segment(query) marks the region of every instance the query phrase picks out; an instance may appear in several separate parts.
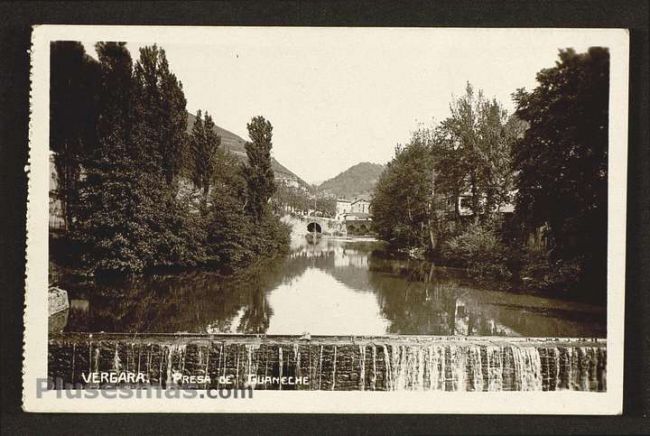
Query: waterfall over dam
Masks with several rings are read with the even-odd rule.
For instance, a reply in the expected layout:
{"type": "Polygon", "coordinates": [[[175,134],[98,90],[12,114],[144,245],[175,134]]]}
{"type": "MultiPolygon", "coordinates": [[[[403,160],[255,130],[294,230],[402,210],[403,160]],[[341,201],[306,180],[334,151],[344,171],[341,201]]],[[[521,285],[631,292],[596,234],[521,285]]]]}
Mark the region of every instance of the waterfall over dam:
{"type": "Polygon", "coordinates": [[[557,390],[606,391],[606,341],[602,339],[433,336],[314,336],[310,337],[251,335],[154,334],[96,334],[62,333],[49,337],[48,377],[69,384],[87,384],[88,374],[108,372],[145,374],[148,384],[166,387],[189,380],[200,380],[193,388],[230,388],[322,390],[417,391],[552,391],[557,390]]]}

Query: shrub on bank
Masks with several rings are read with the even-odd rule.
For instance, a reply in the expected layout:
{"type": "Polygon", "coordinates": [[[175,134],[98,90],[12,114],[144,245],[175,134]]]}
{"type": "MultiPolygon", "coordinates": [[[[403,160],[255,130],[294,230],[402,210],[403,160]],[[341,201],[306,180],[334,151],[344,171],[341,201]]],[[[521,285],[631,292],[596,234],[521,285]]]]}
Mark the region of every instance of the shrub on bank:
{"type": "Polygon", "coordinates": [[[444,245],[442,251],[444,258],[450,262],[466,268],[479,275],[486,275],[504,278],[509,278],[513,275],[508,267],[508,249],[490,225],[482,224],[471,224],[464,232],[448,240],[444,245]]]}
{"type": "Polygon", "coordinates": [[[211,266],[219,268],[225,267],[234,270],[244,267],[252,263],[259,257],[271,257],[284,252],[289,248],[290,228],[287,224],[281,222],[278,217],[269,212],[264,214],[259,221],[255,221],[247,214],[236,208],[220,208],[214,210],[208,229],[207,250],[209,254],[207,263],[211,266]]]}
{"type": "Polygon", "coordinates": [[[575,291],[578,284],[582,281],[583,271],[583,262],[581,258],[551,260],[548,252],[525,251],[523,254],[521,268],[519,275],[522,283],[525,288],[552,291],[575,291]]]}

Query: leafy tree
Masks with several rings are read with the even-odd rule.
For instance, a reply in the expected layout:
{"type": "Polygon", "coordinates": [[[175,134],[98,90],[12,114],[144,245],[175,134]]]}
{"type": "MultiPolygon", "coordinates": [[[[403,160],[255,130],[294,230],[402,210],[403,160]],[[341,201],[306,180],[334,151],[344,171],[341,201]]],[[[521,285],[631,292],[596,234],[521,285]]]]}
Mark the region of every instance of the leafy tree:
{"type": "Polygon", "coordinates": [[[384,238],[396,245],[410,248],[419,247],[441,254],[441,243],[462,231],[458,201],[460,195],[468,191],[472,194],[472,212],[477,223],[480,217],[488,217],[509,201],[513,186],[513,177],[510,154],[511,146],[517,136],[521,134],[522,124],[517,118],[509,117],[496,100],[487,100],[468,83],[465,95],[453,101],[451,105],[451,116],[431,128],[422,127],[414,132],[410,142],[406,147],[398,147],[394,158],[380,178],[375,190],[373,205],[373,219],[377,230],[384,238]]]}
{"type": "Polygon", "coordinates": [[[530,93],[519,89],[514,96],[517,106],[516,116],[530,124],[529,128],[513,150],[514,165],[517,171],[516,184],[518,191],[516,202],[516,214],[530,229],[548,222],[554,248],[550,256],[554,259],[576,259],[583,267],[583,279],[601,287],[606,281],[607,194],[609,71],[609,53],[607,49],[595,47],[579,55],[573,49],[561,50],[555,66],[541,71],[537,75],[538,86],[530,93]]]}
{"type": "Polygon", "coordinates": [[[206,111],[204,120],[200,109],[197,113],[196,120],[193,126],[190,141],[192,160],[192,180],[195,185],[203,191],[203,201],[204,205],[207,203],[209,191],[216,168],[217,156],[217,151],[221,143],[221,139],[217,134],[215,130],[215,125],[210,116],[206,111]]]}
{"type": "Polygon", "coordinates": [[[199,161],[202,157],[205,141],[205,130],[202,111],[198,109],[189,138],[189,154],[191,157],[191,162],[189,162],[190,171],[190,175],[194,184],[198,187],[202,187],[202,165],[203,163],[199,161]]]}
{"type": "Polygon", "coordinates": [[[503,278],[509,278],[511,274],[507,260],[509,253],[493,227],[487,223],[472,223],[461,233],[449,239],[444,246],[443,250],[446,260],[466,268],[479,275],[491,275],[503,278]]]}
{"type": "Polygon", "coordinates": [[[249,263],[255,255],[252,248],[252,230],[251,217],[246,213],[245,208],[247,203],[248,187],[238,160],[233,156],[219,149],[216,155],[216,166],[220,169],[212,174],[212,183],[214,187],[211,195],[212,213],[208,228],[208,244],[209,258],[211,263],[222,266],[227,265],[235,267],[249,263]]]}
{"type": "Polygon", "coordinates": [[[264,256],[271,256],[286,251],[289,245],[289,228],[280,222],[278,218],[272,214],[268,203],[275,190],[275,186],[270,156],[272,129],[271,124],[262,117],[256,117],[248,124],[249,132],[252,142],[247,143],[248,164],[243,166],[237,165],[234,157],[221,151],[217,153],[216,170],[213,177],[212,211],[210,224],[208,230],[208,244],[211,262],[215,262],[221,267],[235,268],[249,264],[255,259],[264,256]]]}
{"type": "Polygon", "coordinates": [[[201,260],[204,234],[185,206],[176,201],[176,191],[169,188],[164,178],[155,140],[142,134],[151,130],[151,122],[142,110],[146,91],[139,80],[134,77],[132,60],[124,43],[109,42],[96,45],[101,67],[101,88],[99,96],[98,146],[88,156],[83,165],[86,175],[80,190],[79,224],[73,238],[80,244],[84,263],[92,274],[99,275],[106,273],[138,273],[153,267],[185,265],[195,264],[201,260]]]}
{"type": "Polygon", "coordinates": [[[267,208],[268,201],[274,193],[276,189],[271,161],[272,135],[272,127],[271,123],[261,116],[256,116],[247,125],[248,130],[251,141],[246,143],[245,147],[248,159],[248,163],[244,168],[244,173],[248,186],[248,197],[247,210],[255,219],[261,219],[267,208]]]}
{"type": "Polygon", "coordinates": [[[335,217],[336,213],[336,202],[337,204],[336,198],[329,197],[325,197],[318,200],[318,208],[323,212],[325,216],[331,217],[335,217]]]}
{"type": "Polygon", "coordinates": [[[484,213],[488,214],[495,211],[499,206],[509,201],[513,183],[510,155],[511,146],[519,132],[519,124],[510,120],[506,112],[496,100],[487,100],[480,89],[477,93],[468,82],[465,95],[454,100],[450,106],[451,116],[442,121],[436,133],[437,137],[435,153],[437,158],[437,171],[440,175],[439,183],[445,190],[457,196],[468,190],[471,194],[471,209],[476,220],[484,213]]]}
{"type": "Polygon", "coordinates": [[[98,94],[98,106],[99,114],[97,128],[97,135],[100,140],[110,138],[125,145],[126,150],[135,155],[138,151],[133,147],[126,147],[131,140],[135,115],[133,109],[135,86],[132,75],[133,64],[131,56],[124,43],[104,42],[98,42],[95,47],[99,58],[101,79],[98,94]]]}
{"type": "Polygon", "coordinates": [[[427,246],[430,213],[431,189],[433,182],[433,164],[430,146],[416,136],[406,147],[397,146],[395,156],[380,176],[376,186],[371,206],[373,213],[373,221],[375,228],[381,237],[399,247],[427,246]]]}
{"type": "Polygon", "coordinates": [[[76,217],[74,210],[78,200],[78,185],[82,171],[81,162],[85,153],[91,151],[97,142],[96,125],[98,120],[97,97],[99,82],[99,64],[85,53],[82,43],[70,41],[59,41],[51,43],[50,116],[50,149],[55,152],[54,161],[57,174],[57,190],[56,195],[62,205],[65,230],[70,230],[76,217]]]}
{"type": "Polygon", "coordinates": [[[136,89],[138,94],[134,102],[137,116],[139,121],[137,128],[138,141],[149,159],[148,163],[151,170],[161,171],[167,184],[171,185],[181,168],[183,162],[184,148],[187,141],[186,135],[187,125],[186,100],[182,89],[182,85],[170,71],[164,50],[154,45],[140,49],[140,57],[134,68],[134,78],[137,85],[136,89]]]}
{"type": "MultiPolygon", "coordinates": [[[[185,102],[181,85],[170,71],[163,51],[155,46],[142,49],[135,67],[125,43],[103,42],[98,44],[97,85],[90,101],[96,104],[96,122],[88,135],[66,119],[55,119],[62,133],[53,147],[67,146],[66,140],[76,138],[74,153],[65,155],[75,157],[78,182],[75,190],[79,197],[75,225],[70,238],[78,249],[82,264],[90,275],[141,273],[154,268],[210,264],[224,270],[246,266],[260,256],[271,256],[288,248],[288,228],[273,215],[267,205],[275,189],[270,155],[272,127],[263,117],[254,118],[249,125],[251,141],[246,147],[250,163],[240,166],[236,158],[219,150],[220,141],[210,115],[199,116],[193,130],[191,148],[185,144],[185,102]],[[202,214],[192,213],[192,197],[183,193],[180,170],[186,170],[187,157],[192,164],[192,179],[203,190],[204,208],[202,214]],[[211,195],[211,205],[205,200],[211,195]]],[[[84,57],[78,46],[70,46],[69,58],[78,63],[84,57]]],[[[59,112],[61,102],[55,99],[59,112]]]]}
{"type": "Polygon", "coordinates": [[[85,265],[94,273],[113,271],[142,271],[153,255],[149,242],[153,237],[152,231],[141,211],[152,207],[151,198],[145,194],[146,188],[137,167],[139,151],[132,138],[134,83],[132,79],[132,60],[124,43],[109,43],[96,44],[101,68],[101,90],[99,96],[98,146],[84,161],[86,176],[81,187],[80,198],[79,222],[74,237],[80,244],[85,265]],[[134,234],[138,236],[138,243],[133,239],[134,234]]]}
{"type": "MultiPolygon", "coordinates": [[[[180,171],[183,165],[183,158],[186,152],[185,147],[188,142],[187,135],[187,122],[186,99],[184,95],[182,84],[170,70],[164,50],[160,49],[160,66],[159,70],[161,97],[161,119],[158,123],[161,127],[161,142],[160,151],[162,158],[162,166],[167,184],[171,184],[180,171]]],[[[209,138],[217,137],[211,128],[209,138]]]]}

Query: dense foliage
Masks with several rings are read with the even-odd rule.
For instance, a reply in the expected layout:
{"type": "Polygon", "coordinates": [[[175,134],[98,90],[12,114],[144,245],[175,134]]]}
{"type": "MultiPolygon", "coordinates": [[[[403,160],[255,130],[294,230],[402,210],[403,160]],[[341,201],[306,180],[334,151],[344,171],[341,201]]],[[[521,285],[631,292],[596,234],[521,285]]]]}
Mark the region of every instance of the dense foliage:
{"type": "Polygon", "coordinates": [[[555,67],[540,71],[537,76],[539,86],[529,93],[520,89],[515,95],[518,117],[529,123],[529,128],[513,150],[514,166],[517,171],[517,210],[521,221],[529,228],[548,223],[551,248],[549,255],[551,262],[572,263],[580,272],[581,280],[593,286],[603,286],[606,282],[607,194],[609,74],[609,51],[604,48],[590,48],[587,53],[579,54],[572,50],[561,51],[555,67]]]}
{"type": "MultiPolygon", "coordinates": [[[[64,237],[69,241],[69,257],[92,276],[139,273],[155,268],[209,265],[221,269],[232,269],[287,249],[288,229],[265,207],[272,190],[267,180],[274,181],[270,159],[271,124],[264,120],[262,137],[265,141],[249,165],[243,167],[230,156],[219,151],[220,140],[211,117],[199,115],[190,135],[187,134],[187,115],[182,85],[170,71],[164,50],[155,46],[142,48],[135,65],[124,43],[97,43],[98,62],[87,56],[79,44],[53,43],[51,64],[57,68],[53,75],[52,104],[53,148],[59,181],[62,187],[55,195],[66,202],[68,227],[64,237]],[[64,78],[69,69],[80,84],[74,86],[64,78]],[[246,209],[251,199],[258,199],[254,211],[246,209]],[[250,179],[259,180],[259,173],[266,184],[251,184],[250,179]],[[195,192],[201,200],[197,206],[195,192]]],[[[257,130],[250,133],[254,143],[258,144],[257,130]]]]}
{"type": "Polygon", "coordinates": [[[309,189],[302,186],[289,185],[282,182],[276,184],[276,189],[271,201],[271,206],[276,213],[282,214],[293,213],[305,215],[310,214],[314,214],[332,218],[336,216],[336,197],[328,196],[319,191],[317,187],[313,186],[309,189]]]}
{"type": "Polygon", "coordinates": [[[246,143],[245,147],[248,160],[247,165],[244,166],[244,174],[248,187],[248,200],[246,204],[247,209],[253,218],[261,220],[264,214],[267,213],[267,206],[271,197],[275,192],[276,188],[274,180],[274,174],[271,165],[272,131],[272,126],[270,122],[266,120],[261,116],[256,116],[247,126],[251,142],[246,143]]]}
{"type": "Polygon", "coordinates": [[[381,238],[400,248],[418,246],[428,246],[428,227],[431,209],[429,205],[432,198],[433,174],[433,162],[430,145],[415,136],[413,140],[407,147],[397,147],[394,157],[380,177],[375,188],[375,193],[372,203],[372,207],[374,224],[381,238]]]}
{"type": "Polygon", "coordinates": [[[192,181],[196,187],[202,190],[202,207],[205,211],[212,182],[217,166],[217,151],[221,143],[221,138],[216,134],[215,125],[210,115],[206,111],[204,119],[200,110],[196,114],[196,120],[192,127],[192,131],[189,139],[191,160],[188,164],[190,169],[192,181]]]}
{"type": "Polygon", "coordinates": [[[62,41],[51,44],[50,72],[51,76],[50,97],[50,148],[54,153],[54,162],[58,176],[57,195],[61,202],[65,230],[71,228],[75,205],[78,201],[78,185],[81,169],[81,161],[84,156],[97,141],[98,101],[98,90],[100,77],[99,64],[86,54],[83,46],[80,42],[62,41]]]}
{"type": "Polygon", "coordinates": [[[509,278],[511,273],[508,267],[508,259],[509,253],[507,247],[496,232],[492,225],[484,223],[471,223],[462,233],[450,238],[443,248],[444,256],[452,263],[457,263],[480,275],[492,275],[504,278],[509,278]]]}
{"type": "Polygon", "coordinates": [[[512,187],[512,171],[510,163],[510,148],[517,134],[518,123],[508,116],[498,102],[485,100],[481,91],[476,94],[469,83],[465,95],[453,101],[451,105],[451,116],[436,126],[429,128],[422,127],[413,134],[410,142],[404,146],[397,146],[395,156],[380,177],[376,187],[372,205],[375,227],[381,236],[396,246],[409,249],[420,248],[434,255],[439,255],[445,242],[459,233],[469,219],[476,222],[490,220],[510,198],[512,187]],[[459,200],[463,195],[470,200],[464,215],[459,200]]]}
{"type": "Polygon", "coordinates": [[[534,287],[558,290],[588,290],[592,296],[603,295],[606,282],[608,102],[609,98],[609,52],[603,48],[592,48],[586,53],[578,54],[571,50],[561,51],[555,67],[542,70],[537,75],[538,85],[531,93],[519,89],[513,96],[517,106],[515,114],[509,116],[497,101],[486,99],[468,84],[465,95],[452,101],[449,117],[435,126],[417,130],[408,144],[396,148],[395,156],[379,178],[372,204],[376,231],[395,246],[412,254],[425,252],[441,262],[466,267],[478,273],[518,279],[534,287]]]}
{"type": "Polygon", "coordinates": [[[466,94],[453,101],[450,107],[451,116],[441,122],[435,133],[434,151],[440,189],[456,196],[466,193],[471,195],[469,206],[475,219],[490,214],[509,201],[513,186],[513,174],[510,156],[511,147],[520,131],[521,124],[514,118],[509,116],[498,101],[485,99],[482,91],[475,92],[471,85],[467,83],[466,94]]]}

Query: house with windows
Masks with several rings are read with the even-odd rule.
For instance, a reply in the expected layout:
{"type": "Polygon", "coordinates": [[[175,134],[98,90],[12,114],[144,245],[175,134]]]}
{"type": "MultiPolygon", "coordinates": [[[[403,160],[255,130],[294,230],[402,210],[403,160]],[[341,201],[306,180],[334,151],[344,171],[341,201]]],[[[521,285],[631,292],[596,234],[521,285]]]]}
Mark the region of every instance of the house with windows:
{"type": "Polygon", "coordinates": [[[353,200],[343,199],[338,199],[336,205],[336,220],[345,224],[347,234],[368,235],[372,230],[372,222],[370,202],[370,197],[365,195],[360,195],[353,200]]]}
{"type": "MultiPolygon", "coordinates": [[[[466,191],[458,196],[456,199],[459,215],[462,217],[468,217],[473,215],[472,204],[473,195],[470,191],[466,191]]],[[[493,212],[502,215],[506,215],[514,213],[514,204],[511,202],[499,205],[493,212]]],[[[486,200],[485,196],[480,196],[478,204],[481,211],[480,214],[485,213],[485,208],[486,200]]],[[[452,200],[449,204],[449,213],[455,213],[455,206],[452,200]]],[[[510,197],[514,199],[515,193],[514,191],[510,193],[510,197]]]]}
{"type": "Polygon", "coordinates": [[[345,199],[337,199],[336,206],[336,220],[339,221],[344,221],[345,217],[345,215],[351,212],[351,205],[352,201],[345,199]]]}
{"type": "Polygon", "coordinates": [[[356,213],[369,214],[370,212],[370,202],[368,199],[360,198],[351,202],[350,210],[352,213],[356,213]]]}
{"type": "Polygon", "coordinates": [[[357,219],[370,220],[371,211],[370,210],[370,197],[366,195],[359,195],[354,200],[342,199],[338,199],[336,205],[336,218],[338,221],[359,220],[357,219]]]}

